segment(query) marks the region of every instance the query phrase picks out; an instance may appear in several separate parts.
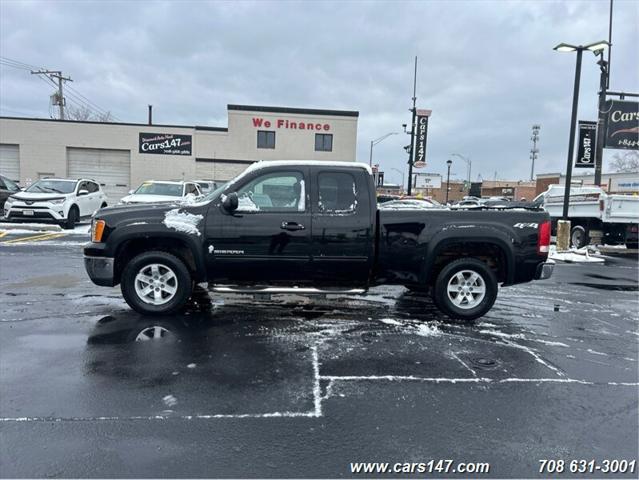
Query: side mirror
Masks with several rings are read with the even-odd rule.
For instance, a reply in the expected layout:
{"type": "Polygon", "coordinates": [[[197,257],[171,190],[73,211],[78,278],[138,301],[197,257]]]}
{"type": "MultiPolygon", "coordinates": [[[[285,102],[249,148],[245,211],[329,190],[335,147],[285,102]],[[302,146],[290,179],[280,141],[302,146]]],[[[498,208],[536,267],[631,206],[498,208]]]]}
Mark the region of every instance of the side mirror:
{"type": "Polygon", "coordinates": [[[78,192],[78,196],[82,196],[90,194],[89,193],[89,191],[85,189],[83,189],[78,192]]]}
{"type": "Polygon", "coordinates": [[[130,195],[131,195],[136,191],[132,189],[133,190],[129,190],[128,193],[130,195]]]}
{"type": "Polygon", "coordinates": [[[239,203],[237,193],[233,192],[224,196],[222,200],[222,205],[225,210],[230,213],[237,210],[239,203]]]}

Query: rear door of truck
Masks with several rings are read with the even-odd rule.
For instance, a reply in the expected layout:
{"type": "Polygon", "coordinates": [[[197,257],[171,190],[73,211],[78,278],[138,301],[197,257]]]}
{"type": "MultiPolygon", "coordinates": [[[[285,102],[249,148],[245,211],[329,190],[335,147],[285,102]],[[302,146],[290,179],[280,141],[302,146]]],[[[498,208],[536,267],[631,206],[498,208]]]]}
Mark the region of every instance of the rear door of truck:
{"type": "Polygon", "coordinates": [[[311,167],[311,213],[312,217],[311,248],[311,260],[314,282],[318,285],[349,287],[367,287],[372,267],[375,235],[374,222],[376,206],[374,199],[371,195],[371,182],[367,171],[360,168],[351,168],[329,165],[325,167],[317,166],[311,167]]]}

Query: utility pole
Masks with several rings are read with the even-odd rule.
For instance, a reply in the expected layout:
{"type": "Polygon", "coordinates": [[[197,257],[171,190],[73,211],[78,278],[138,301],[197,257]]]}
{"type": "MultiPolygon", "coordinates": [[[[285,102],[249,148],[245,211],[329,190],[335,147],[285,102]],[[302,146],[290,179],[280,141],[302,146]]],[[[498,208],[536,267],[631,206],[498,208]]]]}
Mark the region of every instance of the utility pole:
{"type": "Polygon", "coordinates": [[[604,140],[605,132],[604,132],[606,116],[607,113],[605,108],[607,91],[608,77],[608,62],[604,59],[604,55],[603,51],[599,51],[600,59],[597,63],[600,67],[600,87],[598,97],[598,117],[595,150],[595,162],[594,185],[599,186],[601,182],[603,158],[604,140]]]}
{"type": "Polygon", "coordinates": [[[534,174],[535,162],[538,157],[539,149],[538,151],[537,144],[539,137],[540,125],[532,125],[532,135],[531,139],[533,143],[533,145],[530,151],[530,158],[532,162],[531,169],[530,180],[533,181],[534,179],[534,174]]]}
{"type": "Polygon", "coordinates": [[[63,89],[63,82],[68,81],[74,81],[69,77],[64,77],[61,71],[40,70],[36,71],[31,71],[31,74],[44,75],[53,81],[53,79],[57,79],[58,91],[55,105],[58,105],[59,107],[60,120],[65,120],[65,114],[64,109],[65,105],[65,101],[63,89]]]}
{"type": "Polygon", "coordinates": [[[411,136],[410,147],[408,151],[409,155],[408,164],[408,196],[412,196],[412,170],[415,157],[414,152],[415,123],[416,121],[416,86],[417,64],[417,56],[415,57],[414,74],[414,90],[412,99],[413,105],[411,110],[412,112],[411,130],[410,135],[411,136]]]}

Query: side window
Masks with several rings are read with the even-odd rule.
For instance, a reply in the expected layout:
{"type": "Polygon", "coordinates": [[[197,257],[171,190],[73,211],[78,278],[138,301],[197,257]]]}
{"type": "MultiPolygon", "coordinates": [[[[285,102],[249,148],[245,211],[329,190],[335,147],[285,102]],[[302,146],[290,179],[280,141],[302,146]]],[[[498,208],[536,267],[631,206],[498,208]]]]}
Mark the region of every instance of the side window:
{"type": "Polygon", "coordinates": [[[78,187],[77,189],[77,193],[78,193],[83,190],[89,190],[87,186],[87,182],[83,182],[85,181],[81,182],[80,182],[78,187]]]}
{"type": "Polygon", "coordinates": [[[350,173],[330,172],[324,172],[318,174],[318,202],[317,209],[319,213],[330,214],[348,214],[356,212],[358,203],[357,196],[357,191],[355,179],[350,173]]]}
{"type": "Polygon", "coordinates": [[[249,212],[304,212],[306,208],[305,201],[305,187],[303,175],[299,172],[278,172],[259,176],[240,188],[237,192],[239,203],[238,211],[249,212]]]}
{"type": "Polygon", "coordinates": [[[93,182],[86,182],[89,193],[94,193],[98,192],[99,188],[97,184],[93,182]]]}
{"type": "Polygon", "coordinates": [[[315,134],[315,151],[326,151],[331,152],[333,144],[333,134],[315,134]]]}
{"type": "Polygon", "coordinates": [[[195,188],[194,184],[188,183],[190,184],[186,184],[186,194],[197,194],[196,188],[195,188]]]}
{"type": "Polygon", "coordinates": [[[262,148],[275,149],[275,131],[261,131],[261,130],[257,132],[257,148],[262,148]]]}

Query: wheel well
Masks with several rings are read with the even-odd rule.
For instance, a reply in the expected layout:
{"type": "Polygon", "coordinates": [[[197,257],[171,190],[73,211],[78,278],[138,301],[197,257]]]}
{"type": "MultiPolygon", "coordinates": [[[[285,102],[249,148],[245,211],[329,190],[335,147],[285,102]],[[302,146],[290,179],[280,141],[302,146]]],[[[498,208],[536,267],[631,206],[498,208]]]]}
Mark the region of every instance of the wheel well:
{"type": "Polygon", "coordinates": [[[475,258],[484,262],[496,275],[498,282],[506,282],[508,273],[508,264],[506,255],[503,249],[496,244],[484,242],[454,242],[444,246],[442,250],[438,251],[433,264],[429,278],[429,283],[433,284],[442,269],[449,263],[464,257],[475,258]]]}
{"type": "Polygon", "coordinates": [[[116,249],[115,259],[114,274],[117,282],[119,282],[121,274],[125,267],[131,259],[141,253],[155,250],[165,252],[174,255],[183,261],[195,279],[197,276],[197,266],[192,252],[189,246],[183,241],[173,238],[138,238],[125,241],[116,249]]]}

